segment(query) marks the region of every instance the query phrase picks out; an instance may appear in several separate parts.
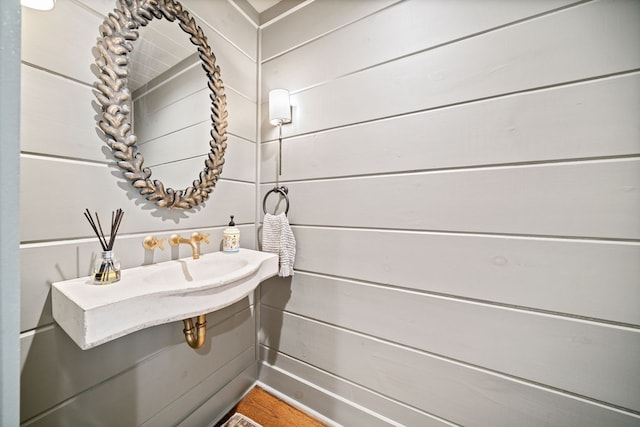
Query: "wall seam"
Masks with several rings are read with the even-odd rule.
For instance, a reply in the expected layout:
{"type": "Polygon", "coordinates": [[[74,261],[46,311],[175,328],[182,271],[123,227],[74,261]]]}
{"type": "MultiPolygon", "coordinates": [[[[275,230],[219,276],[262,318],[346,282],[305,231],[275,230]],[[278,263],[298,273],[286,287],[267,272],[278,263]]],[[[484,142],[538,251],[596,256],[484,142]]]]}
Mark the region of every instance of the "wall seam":
{"type": "MultiPolygon", "coordinates": [[[[256,62],[256,74],[257,78],[256,85],[256,138],[255,181],[255,193],[254,204],[255,226],[254,230],[255,236],[255,249],[259,251],[260,245],[260,221],[261,217],[259,207],[261,206],[260,202],[261,174],[262,139],[261,130],[262,108],[261,90],[262,86],[262,67],[260,59],[262,54],[262,30],[259,26],[256,30],[257,34],[257,51],[258,59],[256,62]]],[[[255,329],[254,336],[256,365],[258,369],[256,371],[258,377],[260,362],[259,340],[261,320],[261,291],[262,285],[255,288],[255,297],[254,304],[255,310],[254,315],[255,329]]]]}

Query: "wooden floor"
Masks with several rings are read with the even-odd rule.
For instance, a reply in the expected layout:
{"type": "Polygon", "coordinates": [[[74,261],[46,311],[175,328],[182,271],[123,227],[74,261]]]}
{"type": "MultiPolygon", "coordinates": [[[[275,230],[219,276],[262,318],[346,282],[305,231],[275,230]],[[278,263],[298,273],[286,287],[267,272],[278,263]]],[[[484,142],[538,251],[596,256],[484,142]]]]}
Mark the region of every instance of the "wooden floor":
{"type": "Polygon", "coordinates": [[[320,422],[306,414],[263,390],[259,387],[254,387],[215,427],[221,426],[230,417],[235,413],[238,412],[250,418],[264,427],[327,427],[326,424],[320,422]]]}

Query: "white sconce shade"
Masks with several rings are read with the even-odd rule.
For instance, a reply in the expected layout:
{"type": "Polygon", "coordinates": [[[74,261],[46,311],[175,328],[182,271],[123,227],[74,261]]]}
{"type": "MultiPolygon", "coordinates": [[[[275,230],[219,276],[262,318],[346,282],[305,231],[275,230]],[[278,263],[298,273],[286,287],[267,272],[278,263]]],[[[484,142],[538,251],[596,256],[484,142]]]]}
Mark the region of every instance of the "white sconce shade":
{"type": "Polygon", "coordinates": [[[274,126],[278,126],[278,153],[278,177],[282,172],[282,124],[291,122],[291,109],[289,91],[285,89],[274,89],[269,92],[269,117],[270,123],[274,126]]]}
{"type": "Polygon", "coordinates": [[[269,92],[269,119],[271,124],[275,126],[291,122],[291,108],[290,104],[289,91],[285,89],[275,89],[269,92]]]}
{"type": "Polygon", "coordinates": [[[21,5],[33,9],[43,11],[47,11],[52,10],[55,6],[55,0],[21,0],[21,5]]]}

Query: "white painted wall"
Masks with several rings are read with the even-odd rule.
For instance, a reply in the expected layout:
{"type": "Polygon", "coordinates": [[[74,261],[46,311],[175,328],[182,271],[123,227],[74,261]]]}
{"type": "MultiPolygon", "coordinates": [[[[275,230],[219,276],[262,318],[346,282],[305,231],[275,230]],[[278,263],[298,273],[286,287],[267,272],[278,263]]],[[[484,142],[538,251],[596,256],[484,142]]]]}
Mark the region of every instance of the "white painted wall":
{"type": "MultiPolygon", "coordinates": [[[[366,1],[316,0],[262,29],[262,100],[271,88],[284,87],[292,91],[293,123],[284,127],[282,183],[288,186],[291,205],[289,216],[299,246],[294,279],[273,279],[261,286],[260,381],[342,425],[595,426],[638,426],[640,422],[640,255],[640,156],[640,49],[640,2],[629,0],[575,1],[366,1]]],[[[276,133],[263,116],[261,181],[264,193],[275,182],[276,133]]]]}
{"type": "MultiPolygon", "coordinates": [[[[219,250],[222,231],[232,213],[242,231],[242,247],[255,248],[255,193],[257,30],[227,1],[204,2],[183,0],[207,36],[223,72],[229,111],[229,145],[224,172],[209,201],[192,212],[165,212],[143,202],[122,178],[96,128],[92,83],[96,80],[90,69],[99,26],[116,3],[111,0],[58,0],[55,10],[45,13],[23,9],[22,60],[20,247],[22,304],[21,309],[21,400],[20,419],[23,425],[202,425],[220,415],[252,385],[256,376],[255,323],[253,297],[208,316],[208,338],[205,347],[196,351],[184,344],[182,321],[147,329],[87,351],[80,350],[52,320],[49,289],[52,282],[86,275],[100,247],[82,213],[86,207],[104,217],[119,207],[126,211],[115,248],[125,268],[189,255],[190,247],[145,251],[141,244],[146,235],[165,237],[175,232],[188,234],[195,230],[211,233],[211,244],[202,246],[203,253],[219,250]]],[[[198,147],[187,137],[164,150],[172,162],[187,156],[203,156],[209,148],[205,137],[198,147]]],[[[182,105],[182,112],[203,126],[209,111],[182,105]]],[[[203,166],[199,158],[191,165],[192,181],[203,166]]],[[[157,176],[170,180],[168,172],[153,168],[157,176]]],[[[189,76],[192,80],[205,77],[199,67],[200,74],[189,76]]]]}

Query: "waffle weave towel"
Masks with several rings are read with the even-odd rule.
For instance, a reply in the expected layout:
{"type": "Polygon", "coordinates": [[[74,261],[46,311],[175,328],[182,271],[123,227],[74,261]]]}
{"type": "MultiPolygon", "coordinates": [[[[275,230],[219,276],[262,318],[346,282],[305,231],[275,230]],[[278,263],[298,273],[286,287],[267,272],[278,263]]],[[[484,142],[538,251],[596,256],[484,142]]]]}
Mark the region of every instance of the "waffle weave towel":
{"type": "Polygon", "coordinates": [[[287,217],[284,213],[274,215],[267,213],[264,218],[262,234],[262,247],[265,252],[275,253],[279,255],[279,271],[278,275],[282,277],[294,276],[293,264],[295,260],[296,248],[296,242],[287,217]]]}

